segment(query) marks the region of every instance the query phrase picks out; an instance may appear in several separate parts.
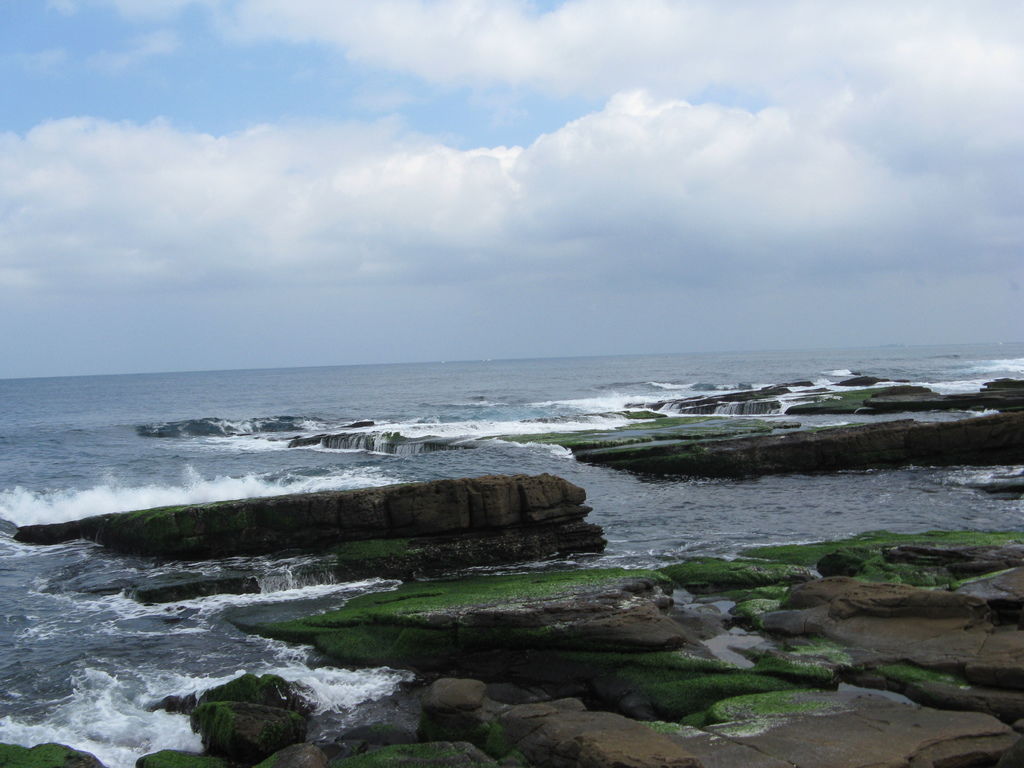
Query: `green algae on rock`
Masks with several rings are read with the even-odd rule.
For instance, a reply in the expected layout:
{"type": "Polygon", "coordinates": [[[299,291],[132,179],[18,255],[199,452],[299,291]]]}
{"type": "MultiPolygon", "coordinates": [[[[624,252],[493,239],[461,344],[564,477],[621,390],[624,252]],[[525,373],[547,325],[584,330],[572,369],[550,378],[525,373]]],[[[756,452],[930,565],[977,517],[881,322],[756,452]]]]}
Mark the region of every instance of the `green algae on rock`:
{"type": "Polygon", "coordinates": [[[793,584],[809,580],[814,577],[807,568],[798,565],[768,562],[750,559],[725,560],[720,558],[700,557],[663,567],[658,569],[679,586],[696,593],[705,593],[793,584]]]}
{"type": "Polygon", "coordinates": [[[584,648],[599,650],[617,648],[622,643],[646,650],[682,643],[680,630],[656,608],[661,590],[669,586],[668,578],[655,571],[615,569],[584,569],[572,571],[540,572],[501,576],[477,576],[458,580],[407,583],[395,590],[356,597],[340,609],[316,616],[250,628],[261,634],[281,640],[311,643],[340,662],[358,664],[389,664],[415,667],[444,665],[465,652],[491,649],[584,648]]]}
{"type": "Polygon", "coordinates": [[[910,463],[939,466],[959,464],[984,465],[1021,463],[1024,459],[1024,413],[1017,412],[940,422],[925,422],[910,420],[881,422],[827,430],[803,430],[792,433],[698,440],[658,440],[642,444],[574,451],[579,460],[647,474],[707,477],[735,477],[798,472],[809,473],[902,466],[910,463]]]}
{"type": "Polygon", "coordinates": [[[350,570],[361,550],[372,549],[377,559],[411,558],[417,548],[437,559],[442,556],[470,565],[511,562],[563,553],[600,551],[605,545],[600,528],[582,521],[591,509],[584,505],[586,491],[563,479],[548,474],[449,479],[354,490],[295,494],[102,515],[68,523],[19,527],[16,537],[21,542],[51,544],[78,538],[94,540],[116,551],[181,559],[198,559],[281,552],[285,550],[321,551],[339,545],[338,566],[350,570]],[[419,547],[403,544],[360,545],[367,540],[401,540],[426,539],[419,547]]]}
{"type": "Polygon", "coordinates": [[[136,760],[136,768],[231,768],[231,764],[227,760],[214,756],[194,754],[173,750],[164,750],[146,755],[136,760]]]}
{"type": "Polygon", "coordinates": [[[104,768],[103,764],[94,756],[87,752],[76,750],[63,744],[49,743],[29,748],[17,745],[0,744],[0,765],[4,768],[104,768]]]}
{"type": "Polygon", "coordinates": [[[233,701],[217,701],[202,704],[195,709],[190,718],[193,729],[201,735],[204,748],[212,753],[225,756],[233,760],[255,763],[292,744],[303,741],[306,735],[306,720],[296,712],[279,708],[233,701]]]}
{"type": "Polygon", "coordinates": [[[283,708],[307,715],[314,707],[298,684],[292,683],[277,675],[267,673],[259,677],[248,672],[228,682],[210,689],[201,695],[198,701],[199,705],[211,702],[231,701],[283,708]]]}
{"type": "Polygon", "coordinates": [[[774,563],[817,568],[824,575],[852,576],[864,581],[901,583],[916,586],[936,586],[955,587],[962,583],[963,568],[978,568],[982,574],[987,566],[991,572],[1005,569],[1007,561],[998,559],[998,555],[1008,556],[999,548],[1024,544],[1024,532],[934,531],[906,534],[881,530],[867,532],[845,539],[803,544],[772,545],[747,548],[741,553],[746,557],[774,563]],[[920,555],[911,558],[907,551],[920,555]],[[970,560],[972,554],[978,555],[978,559],[970,560]]]}
{"type": "Polygon", "coordinates": [[[463,741],[458,741],[389,746],[364,754],[333,761],[330,766],[334,768],[471,768],[475,766],[482,768],[497,768],[498,763],[474,745],[463,741]]]}

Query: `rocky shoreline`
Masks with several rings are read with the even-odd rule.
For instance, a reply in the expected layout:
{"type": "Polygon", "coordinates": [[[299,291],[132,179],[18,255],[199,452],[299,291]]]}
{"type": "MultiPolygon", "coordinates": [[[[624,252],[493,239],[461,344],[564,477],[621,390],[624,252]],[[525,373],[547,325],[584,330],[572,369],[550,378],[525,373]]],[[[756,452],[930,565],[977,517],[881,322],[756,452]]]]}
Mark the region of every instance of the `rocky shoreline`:
{"type": "MultiPolygon", "coordinates": [[[[203,756],[164,752],[140,758],[139,768],[227,768],[240,765],[360,768],[367,766],[464,766],[748,768],[870,766],[1018,766],[1024,720],[1024,532],[896,534],[879,531],[840,541],[749,549],[734,561],[700,557],[653,570],[581,569],[415,582],[353,599],[339,610],[290,621],[244,626],[247,631],[315,646],[342,667],[386,665],[415,671],[418,683],[406,695],[421,703],[416,725],[384,722],[306,744],[308,706],[301,687],[272,676],[244,676],[222,687],[154,704],[190,717],[208,752],[203,756]]],[[[46,744],[38,748],[0,747],[4,765],[97,767],[91,757],[46,744]]]]}
{"type": "MultiPolygon", "coordinates": [[[[749,548],[733,559],[695,557],[647,569],[542,567],[545,558],[601,551],[606,543],[601,528],[587,521],[586,491],[556,476],[495,476],[153,509],[18,529],[16,540],[43,545],[84,538],[115,551],[174,561],[312,552],[312,565],[344,580],[375,575],[405,582],[353,598],[337,610],[269,623],[255,608],[231,619],[244,632],[314,647],[341,668],[386,666],[411,671],[415,680],[397,695],[408,718],[382,718],[342,733],[319,733],[303,686],[271,675],[242,677],[208,691],[182,691],[151,706],[186,717],[202,739],[204,754],[161,751],[138,759],[138,768],[343,768],[491,766],[530,768],[959,768],[1024,766],[1024,532],[935,531],[913,535],[876,531],[837,541],[749,548]],[[529,562],[529,571],[450,577],[461,568],[529,562]]],[[[1024,412],[1017,412],[1020,386],[996,382],[978,395],[985,409],[998,399],[1006,413],[933,422],[905,420],[820,429],[781,421],[715,416],[710,402],[656,406],[687,415],[641,414],[625,428],[522,437],[567,447],[582,461],[651,474],[739,476],[772,472],[814,472],[920,463],[940,465],[1024,463],[1024,412]]],[[[963,409],[966,401],[854,379],[848,397],[808,401],[807,408],[884,408],[900,402],[963,409]]],[[[258,588],[247,575],[142,580],[132,588],[135,599],[151,602],[258,588]]],[[[0,766],[7,768],[103,768],[96,758],[65,745],[0,746],[0,766]]],[[[771,388],[732,398],[737,413],[757,413],[765,399],[786,394],[771,388]]],[[[1020,482],[1013,474],[999,487],[1012,495],[1020,482]]]]}

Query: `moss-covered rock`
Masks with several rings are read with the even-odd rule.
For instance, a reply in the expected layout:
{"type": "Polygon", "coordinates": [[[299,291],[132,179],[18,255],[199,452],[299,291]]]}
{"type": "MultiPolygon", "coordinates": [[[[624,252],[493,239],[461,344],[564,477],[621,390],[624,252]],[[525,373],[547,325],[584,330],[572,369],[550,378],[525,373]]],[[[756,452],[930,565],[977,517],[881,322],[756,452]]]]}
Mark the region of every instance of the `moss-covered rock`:
{"type": "Polygon", "coordinates": [[[472,768],[476,766],[488,768],[499,764],[471,743],[463,741],[389,746],[361,755],[333,761],[330,768],[472,768]]]}
{"type": "Polygon", "coordinates": [[[305,743],[296,743],[276,752],[257,764],[254,768],[327,768],[328,762],[326,755],[320,748],[313,744],[305,743]]]}
{"type": "MultiPolygon", "coordinates": [[[[1024,532],[935,531],[907,534],[879,530],[866,532],[846,539],[804,544],[760,546],[744,550],[743,555],[772,562],[804,566],[816,566],[823,576],[839,575],[852,576],[865,581],[898,583],[927,587],[938,586],[953,587],[960,583],[961,569],[956,564],[962,561],[964,548],[985,548],[1024,543],[1024,532]],[[897,555],[902,551],[915,546],[934,552],[947,552],[949,557],[921,557],[914,559],[897,555]]],[[[994,558],[991,565],[992,571],[1004,567],[1004,562],[994,558]]]]}
{"type": "Polygon", "coordinates": [[[172,750],[164,750],[156,753],[149,754],[139,758],[136,762],[135,768],[231,768],[231,763],[221,758],[212,756],[195,754],[172,750]]]}
{"type": "Polygon", "coordinates": [[[231,701],[219,701],[202,704],[191,715],[192,728],[201,735],[204,748],[211,752],[235,760],[255,763],[290,745],[304,740],[306,733],[306,719],[295,712],[274,707],[231,701]]]}
{"type": "Polygon", "coordinates": [[[765,663],[750,669],[744,669],[720,660],[694,656],[685,652],[672,652],[637,654],[613,653],[561,653],[560,654],[569,661],[591,665],[605,675],[614,676],[632,685],[636,691],[647,698],[657,715],[666,720],[676,720],[702,712],[713,703],[724,698],[743,694],[786,690],[818,684],[831,686],[818,671],[799,670],[794,666],[786,667],[765,663]]]}
{"type": "Polygon", "coordinates": [[[681,644],[682,631],[653,608],[662,587],[671,584],[665,576],[652,570],[598,569],[465,578],[460,580],[407,583],[396,590],[357,597],[337,611],[249,629],[281,640],[311,643],[340,662],[436,668],[445,666],[464,653],[497,649],[512,650],[562,648],[609,649],[627,645],[642,651],[681,644]]]}
{"type": "Polygon", "coordinates": [[[277,675],[269,674],[257,676],[249,672],[224,684],[207,690],[199,699],[199,704],[227,701],[242,702],[286,709],[308,715],[314,709],[311,700],[297,684],[288,681],[277,675]]]}
{"type": "Polygon", "coordinates": [[[829,430],[803,430],[786,434],[769,434],[696,440],[687,439],[659,440],[636,445],[574,451],[578,460],[646,474],[706,477],[736,477],[783,473],[810,473],[903,466],[910,464],[940,466],[961,464],[986,465],[1011,464],[1024,460],[1024,413],[1003,413],[990,416],[941,422],[906,420],[879,422],[829,430]]]}
{"type": "Polygon", "coordinates": [[[777,610],[781,607],[782,601],[778,599],[767,599],[759,598],[742,601],[737,604],[729,611],[739,624],[756,629],[763,629],[762,615],[777,610]]]}
{"type": "Polygon", "coordinates": [[[663,567],[659,570],[679,586],[696,593],[706,593],[786,585],[810,580],[813,576],[807,568],[797,565],[744,559],[726,560],[715,558],[696,558],[676,564],[663,567]]]}
{"type": "Polygon", "coordinates": [[[819,691],[801,690],[793,690],[768,693],[744,695],[721,700],[708,708],[705,723],[710,724],[731,722],[739,720],[748,721],[765,718],[780,717],[801,713],[823,713],[833,711],[840,711],[841,706],[838,702],[818,696],[819,691]]]}
{"type": "Polygon", "coordinates": [[[18,745],[0,744],[0,765],[4,768],[104,768],[102,763],[92,754],[74,749],[63,744],[50,743],[28,748],[18,745]]]}

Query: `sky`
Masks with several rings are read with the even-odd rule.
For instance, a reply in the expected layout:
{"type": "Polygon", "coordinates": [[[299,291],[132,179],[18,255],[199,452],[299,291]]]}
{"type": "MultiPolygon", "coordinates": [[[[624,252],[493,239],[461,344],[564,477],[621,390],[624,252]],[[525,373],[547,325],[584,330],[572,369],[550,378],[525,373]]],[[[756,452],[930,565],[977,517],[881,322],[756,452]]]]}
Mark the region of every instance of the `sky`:
{"type": "Polygon", "coordinates": [[[0,377],[609,354],[1018,341],[1024,337],[1024,4],[999,1],[635,0],[0,0],[0,377]]]}

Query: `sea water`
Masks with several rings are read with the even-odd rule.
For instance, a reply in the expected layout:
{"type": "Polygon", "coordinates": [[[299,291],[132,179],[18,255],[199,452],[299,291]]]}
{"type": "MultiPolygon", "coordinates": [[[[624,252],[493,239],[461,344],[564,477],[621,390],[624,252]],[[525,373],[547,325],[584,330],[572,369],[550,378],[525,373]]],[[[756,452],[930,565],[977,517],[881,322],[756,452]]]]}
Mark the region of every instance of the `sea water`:
{"type": "MultiPolygon", "coordinates": [[[[318,711],[331,724],[358,723],[369,704],[395,691],[410,674],[390,669],[338,670],[314,651],[244,634],[229,621],[240,614],[269,620],[337,607],[354,595],[397,586],[380,578],[347,584],[310,573],[302,558],[175,564],[106,552],[82,541],[51,547],[22,546],[11,539],[17,525],[65,521],[95,514],[186,503],[501,473],[555,473],[587,489],[592,521],[605,527],[608,552],[562,563],[569,567],[654,565],[696,554],[731,555],[745,545],[816,540],[883,528],[909,532],[932,528],[1019,529],[1024,523],[1022,501],[988,495],[976,487],[993,474],[1019,472],[1021,468],[925,468],[726,480],[654,479],[576,462],[568,451],[554,446],[503,441],[502,436],[615,427],[628,422],[617,412],[637,404],[798,381],[825,388],[856,373],[910,381],[946,393],[974,391],[995,377],[1024,377],[1024,344],[1008,344],[437,363],[0,380],[0,742],[32,745],[55,740],[94,753],[111,768],[129,768],[141,754],[166,748],[199,749],[186,717],[150,709],[162,697],[200,691],[243,672],[276,672],[313,690],[318,711]],[[259,574],[260,594],[216,596],[155,606],[135,603],[123,591],[142,577],[178,572],[215,573],[240,566],[259,574]],[[288,448],[289,438],[330,432],[369,419],[349,448],[288,448]],[[393,436],[442,438],[450,450],[428,452],[393,436]]],[[[852,417],[800,418],[821,425],[848,422],[852,417]]],[[[785,397],[778,412],[761,418],[787,420],[785,397]]],[[[966,414],[937,414],[923,418],[960,418],[966,414]]]]}

